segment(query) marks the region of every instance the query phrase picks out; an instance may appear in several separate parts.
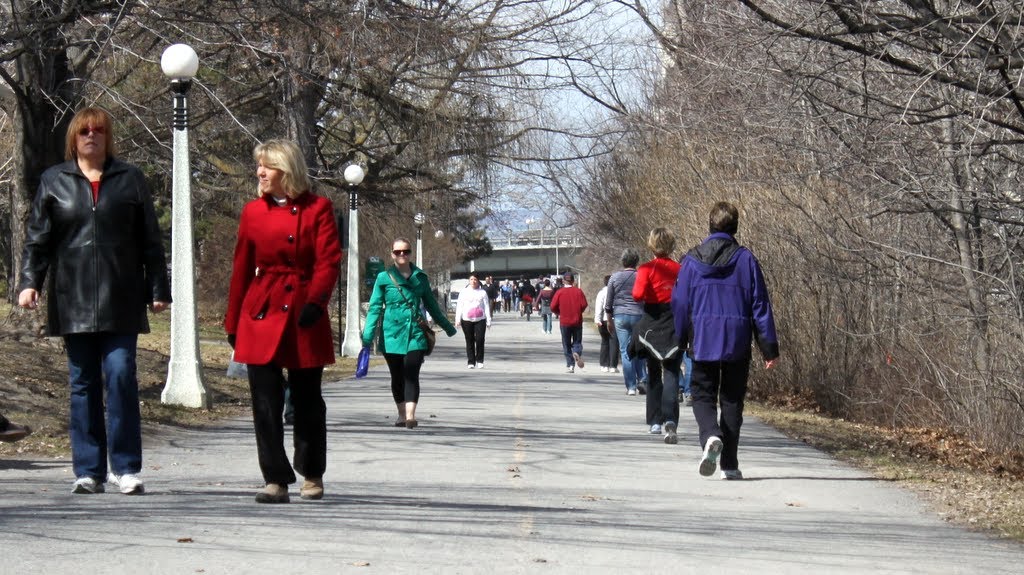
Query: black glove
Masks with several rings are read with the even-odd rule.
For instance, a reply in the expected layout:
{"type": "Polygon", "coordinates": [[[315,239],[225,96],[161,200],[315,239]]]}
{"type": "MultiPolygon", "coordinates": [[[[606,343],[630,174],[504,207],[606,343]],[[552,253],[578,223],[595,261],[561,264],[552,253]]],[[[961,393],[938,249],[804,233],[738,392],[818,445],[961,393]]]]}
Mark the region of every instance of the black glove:
{"type": "Polygon", "coordinates": [[[320,319],[324,312],[320,306],[312,303],[306,303],[302,309],[298,321],[298,326],[304,328],[310,327],[320,319]]]}
{"type": "Polygon", "coordinates": [[[233,350],[235,349],[236,339],[236,335],[234,334],[228,334],[227,337],[227,341],[232,349],[233,350]]]}

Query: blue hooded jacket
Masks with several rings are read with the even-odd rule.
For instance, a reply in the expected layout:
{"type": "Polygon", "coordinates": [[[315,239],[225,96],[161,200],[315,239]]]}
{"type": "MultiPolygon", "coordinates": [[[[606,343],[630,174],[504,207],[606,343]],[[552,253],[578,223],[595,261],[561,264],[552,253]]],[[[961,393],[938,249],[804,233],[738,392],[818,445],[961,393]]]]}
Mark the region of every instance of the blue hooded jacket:
{"type": "Polygon", "coordinates": [[[680,342],[690,343],[692,358],[697,361],[750,361],[752,337],[756,336],[761,353],[766,361],[780,356],[773,312],[761,268],[751,252],[738,244],[730,234],[719,232],[712,234],[685,256],[671,298],[671,307],[674,318],[675,333],[680,342]]]}

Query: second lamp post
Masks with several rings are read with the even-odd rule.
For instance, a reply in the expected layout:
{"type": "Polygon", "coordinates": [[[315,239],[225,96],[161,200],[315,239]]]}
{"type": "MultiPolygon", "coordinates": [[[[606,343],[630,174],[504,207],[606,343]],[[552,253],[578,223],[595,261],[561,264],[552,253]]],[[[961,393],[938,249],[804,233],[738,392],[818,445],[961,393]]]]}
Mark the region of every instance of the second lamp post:
{"type": "Polygon", "coordinates": [[[360,325],[359,293],[360,295],[359,274],[358,227],[358,197],[357,186],[362,182],[365,175],[364,169],[358,164],[351,164],[344,169],[344,177],[348,185],[349,197],[349,214],[347,268],[346,310],[344,339],[341,348],[341,355],[345,357],[356,357],[362,347],[360,325]]]}
{"type": "Polygon", "coordinates": [[[422,228],[425,221],[425,217],[423,213],[416,213],[414,217],[414,221],[416,228],[416,266],[421,269],[423,268],[422,257],[422,228]]]}

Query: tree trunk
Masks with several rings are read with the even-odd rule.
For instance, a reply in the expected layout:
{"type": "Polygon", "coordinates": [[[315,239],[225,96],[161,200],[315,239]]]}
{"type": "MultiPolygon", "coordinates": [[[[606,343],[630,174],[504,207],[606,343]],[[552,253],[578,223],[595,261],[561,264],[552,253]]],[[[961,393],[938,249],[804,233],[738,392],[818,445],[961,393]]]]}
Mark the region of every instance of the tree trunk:
{"type": "Polygon", "coordinates": [[[43,171],[49,167],[63,161],[66,130],[78,97],[67,82],[71,72],[62,37],[54,30],[45,40],[41,40],[39,45],[52,47],[24,53],[17,61],[17,78],[21,87],[16,93],[14,121],[16,135],[14,191],[11,200],[10,228],[11,232],[11,261],[8,270],[8,299],[16,302],[18,277],[20,273],[27,217],[43,171]]]}

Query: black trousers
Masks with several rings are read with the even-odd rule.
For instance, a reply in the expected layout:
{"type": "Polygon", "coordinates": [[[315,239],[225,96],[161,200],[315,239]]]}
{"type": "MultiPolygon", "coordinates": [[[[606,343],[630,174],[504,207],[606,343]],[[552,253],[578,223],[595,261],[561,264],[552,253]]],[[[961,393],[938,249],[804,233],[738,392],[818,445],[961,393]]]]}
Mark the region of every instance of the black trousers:
{"type": "Polygon", "coordinates": [[[700,447],[703,448],[708,437],[717,436],[723,441],[720,465],[723,470],[738,470],[738,444],[743,418],[743,410],[751,360],[747,359],[742,361],[730,362],[705,362],[693,361],[693,375],[691,381],[691,395],[693,403],[693,412],[698,425],[700,447]],[[718,411],[721,406],[721,415],[719,420],[718,411]]]}
{"type": "Polygon", "coordinates": [[[253,417],[260,467],[265,482],[286,485],[296,483],[296,477],[289,462],[284,445],[284,432],[283,415],[285,400],[285,386],[289,387],[295,414],[293,429],[293,468],[306,478],[321,478],[326,468],[326,407],[321,391],[323,367],[303,369],[289,369],[287,382],[281,367],[272,364],[247,366],[252,402],[253,417]]]}
{"type": "Polygon", "coordinates": [[[681,354],[664,361],[648,357],[646,361],[648,376],[648,389],[646,397],[646,417],[648,425],[661,424],[668,422],[678,423],[679,419],[678,384],[681,373],[681,354]]]}
{"type": "Polygon", "coordinates": [[[618,340],[616,334],[609,332],[607,322],[601,322],[598,327],[601,340],[599,362],[600,367],[618,368],[620,354],[618,346],[618,340]]]}
{"type": "Polygon", "coordinates": [[[470,321],[462,320],[460,323],[465,337],[466,345],[467,360],[469,365],[479,364],[484,362],[484,357],[485,337],[487,329],[486,324],[486,320],[470,321]]]}
{"type": "Polygon", "coordinates": [[[418,402],[420,393],[419,374],[425,357],[423,350],[414,350],[404,354],[398,354],[384,353],[391,377],[391,387],[394,400],[397,405],[407,402],[418,402]]]}

